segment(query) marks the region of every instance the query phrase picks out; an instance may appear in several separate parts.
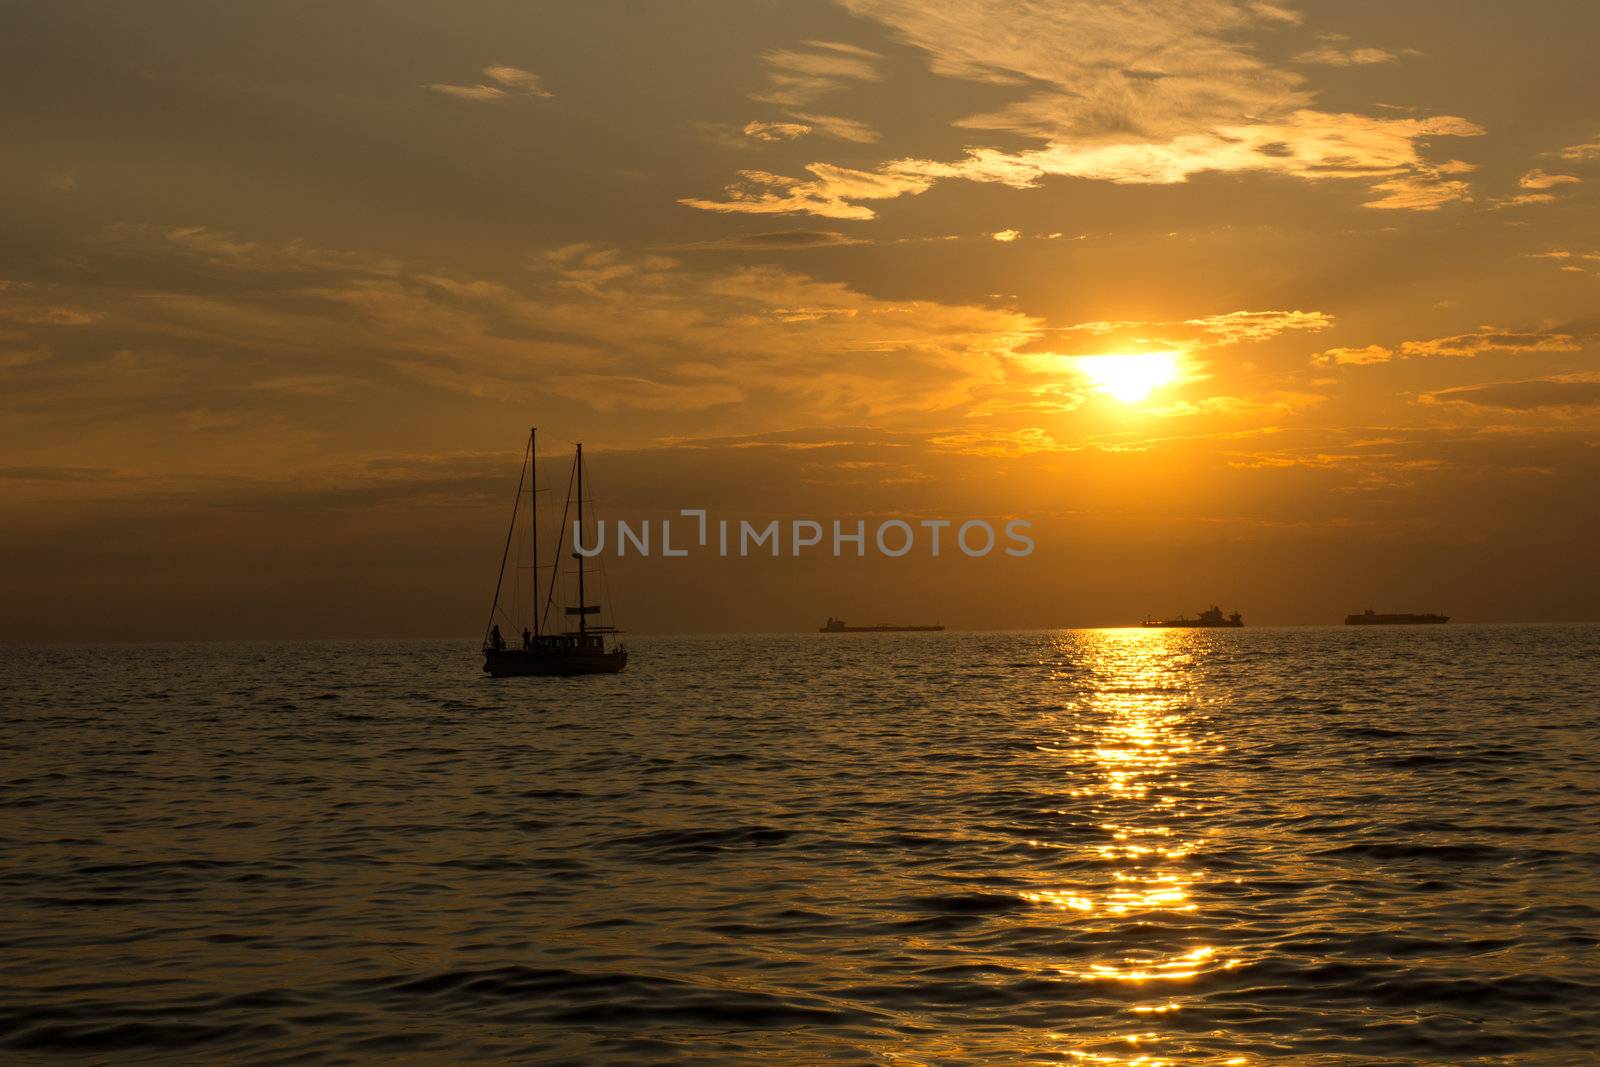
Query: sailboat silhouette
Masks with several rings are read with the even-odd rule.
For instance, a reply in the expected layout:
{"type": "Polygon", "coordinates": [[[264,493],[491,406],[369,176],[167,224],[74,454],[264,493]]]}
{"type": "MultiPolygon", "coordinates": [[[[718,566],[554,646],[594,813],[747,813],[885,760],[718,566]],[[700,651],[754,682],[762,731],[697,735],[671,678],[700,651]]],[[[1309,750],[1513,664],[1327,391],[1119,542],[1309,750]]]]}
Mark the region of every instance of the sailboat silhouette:
{"type": "Polygon", "coordinates": [[[584,528],[584,468],[582,444],[577,444],[556,549],[557,564],[553,565],[547,594],[541,608],[535,459],[536,427],[530,433],[483,645],[484,671],[493,676],[563,676],[621,672],[629,662],[625,644],[607,648],[607,637],[620,632],[614,625],[593,625],[589,619],[602,613],[601,605],[588,603],[586,596],[586,571],[583,553],[575,551],[570,555],[576,562],[576,605],[564,606],[565,616],[577,619],[576,628],[550,632],[545,623],[555,599],[567,518],[575,500],[578,530],[584,528]],[[524,482],[528,488],[532,566],[531,617],[521,631],[520,645],[510,645],[500,631],[499,621],[503,616],[514,629],[522,620],[510,618],[502,609],[502,593],[506,584],[506,569],[521,507],[524,482]]]}

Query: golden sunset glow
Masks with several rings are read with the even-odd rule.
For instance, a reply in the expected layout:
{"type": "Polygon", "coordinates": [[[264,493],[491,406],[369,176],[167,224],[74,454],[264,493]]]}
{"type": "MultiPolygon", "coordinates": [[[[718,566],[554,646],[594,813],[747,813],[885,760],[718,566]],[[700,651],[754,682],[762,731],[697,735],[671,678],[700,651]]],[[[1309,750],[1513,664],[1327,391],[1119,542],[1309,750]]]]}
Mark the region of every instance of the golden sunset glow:
{"type": "Polygon", "coordinates": [[[1089,356],[1076,358],[1075,367],[1090,380],[1095,391],[1127,404],[1136,404],[1145,401],[1156,391],[1176,382],[1180,376],[1180,356],[1173,351],[1137,354],[1089,356]]]}
{"type": "Polygon", "coordinates": [[[1600,914],[1594,732],[1600,657],[1600,1],[1371,3],[1325,0],[559,0],[539,3],[22,0],[0,10],[0,707],[12,721],[0,791],[16,898],[0,1044],[43,1062],[517,1062],[1149,1067],[1600,1062],[1592,917],[1600,914]]]}
{"type": "Polygon", "coordinates": [[[1600,31],[1594,4],[1561,3],[1509,36],[1484,14],[1452,28],[1411,4],[1359,18],[1332,0],[1091,2],[815,0],[765,4],[419,5],[404,18],[328,5],[275,22],[254,2],[198,23],[172,2],[80,20],[72,1],[17,5],[0,38],[12,79],[0,291],[0,511],[8,517],[3,631],[75,636],[116,584],[120,637],[193,637],[242,600],[264,635],[438,633],[440,614],[466,619],[499,514],[494,490],[532,424],[547,458],[585,441],[606,506],[657,522],[688,506],[788,521],[858,507],[877,515],[1031,516],[1046,564],[997,569],[982,592],[923,552],[853,577],[792,581],[766,557],[697,573],[622,559],[635,627],[667,630],[779,629],[888,610],[979,627],[1107,625],[1233,591],[1251,622],[1325,622],[1405,589],[1463,618],[1589,618],[1600,599],[1589,502],[1600,496],[1600,338],[1591,313],[1600,287],[1600,76],[1584,45],[1600,31]],[[1276,559],[1295,580],[1255,581],[1251,560],[1276,559]],[[95,550],[114,523],[125,557],[95,550]]]}

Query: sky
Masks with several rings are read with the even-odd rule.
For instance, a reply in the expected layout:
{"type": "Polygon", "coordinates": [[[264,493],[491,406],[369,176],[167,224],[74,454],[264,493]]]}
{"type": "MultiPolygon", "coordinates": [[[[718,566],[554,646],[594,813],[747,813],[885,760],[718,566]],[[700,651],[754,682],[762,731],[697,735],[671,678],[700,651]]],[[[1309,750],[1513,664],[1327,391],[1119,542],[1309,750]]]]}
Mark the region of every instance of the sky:
{"type": "Polygon", "coordinates": [[[1467,622],[1600,618],[1600,199],[1600,9],[1588,0],[1501,3],[1207,0],[909,0],[227,3],[0,2],[0,641],[473,635],[483,625],[527,427],[538,425],[544,484],[564,481],[570,445],[584,442],[597,514],[642,521],[698,506],[732,519],[1026,518],[1039,546],[1029,558],[612,559],[619,624],[645,631],[800,630],[829,615],[979,628],[1114,625],[1221,604],[1255,624],[1329,623],[1359,609],[1441,611],[1467,622]]]}

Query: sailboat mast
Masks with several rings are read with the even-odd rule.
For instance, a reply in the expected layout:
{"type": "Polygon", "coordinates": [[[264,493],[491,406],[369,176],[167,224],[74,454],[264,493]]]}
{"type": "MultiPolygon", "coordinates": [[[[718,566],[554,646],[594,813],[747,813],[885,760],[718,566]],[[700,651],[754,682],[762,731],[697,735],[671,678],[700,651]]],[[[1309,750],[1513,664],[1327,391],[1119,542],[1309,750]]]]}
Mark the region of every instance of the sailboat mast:
{"type": "Polygon", "coordinates": [[[539,567],[537,501],[536,490],[536,426],[530,429],[529,454],[529,469],[530,521],[532,548],[532,627],[534,635],[538,636],[540,632],[540,618],[538,590],[540,580],[539,567]]]}
{"type": "MultiPolygon", "coordinates": [[[[584,589],[584,564],[582,552],[574,552],[577,559],[579,630],[580,636],[586,632],[587,607],[584,589]]],[[[583,529],[583,477],[582,444],[578,442],[576,450],[577,528],[580,533],[583,529]]],[[[579,543],[575,536],[575,549],[579,543]]]]}
{"type": "MultiPolygon", "coordinates": [[[[508,528],[499,573],[484,636],[485,648],[489,644],[505,576],[505,572],[514,535],[517,512],[520,507],[520,498],[523,478],[532,462],[531,442],[530,451],[525,455],[523,467],[519,472],[519,478],[514,499],[513,513],[508,528]]],[[[513,579],[513,589],[515,589],[515,579],[513,579]]]]}

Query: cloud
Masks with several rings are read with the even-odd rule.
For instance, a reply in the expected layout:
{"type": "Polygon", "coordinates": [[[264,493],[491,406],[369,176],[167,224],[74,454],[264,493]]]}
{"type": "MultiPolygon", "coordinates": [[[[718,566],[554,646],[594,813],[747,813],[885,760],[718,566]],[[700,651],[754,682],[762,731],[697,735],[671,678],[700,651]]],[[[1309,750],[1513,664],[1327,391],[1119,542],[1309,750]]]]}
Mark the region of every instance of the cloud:
{"type": "Polygon", "coordinates": [[[1468,182],[1457,180],[1448,180],[1427,174],[1416,174],[1377,183],[1371,189],[1381,195],[1365,202],[1363,206],[1376,209],[1432,211],[1451,203],[1471,200],[1468,182]]]}
{"type": "Polygon", "coordinates": [[[1419,341],[1405,341],[1399,351],[1407,358],[1431,357],[1475,357],[1487,352],[1568,352],[1580,350],[1581,346],[1571,334],[1552,331],[1508,331],[1485,326],[1474,332],[1419,341]]]}
{"type": "Polygon", "coordinates": [[[1334,324],[1332,316],[1322,312],[1295,311],[1239,311],[1184,321],[1188,325],[1195,326],[1226,344],[1264,341],[1290,330],[1320,331],[1334,324]]]}
{"type": "Polygon", "coordinates": [[[1093,321],[1048,330],[1059,338],[1049,353],[1024,357],[1041,361],[1046,367],[1053,361],[1080,356],[1131,355],[1154,352],[1175,354],[1187,376],[1185,380],[1197,380],[1202,376],[1185,356],[1191,353],[1234,345],[1263,343],[1293,331],[1319,332],[1332,326],[1335,318],[1321,311],[1258,311],[1242,310],[1182,320],[1148,321],[1139,320],[1093,321]]]}
{"type": "Polygon", "coordinates": [[[554,94],[545,88],[540,77],[532,72],[505,65],[493,65],[483,68],[483,74],[495,84],[480,83],[472,85],[463,85],[431,83],[423,87],[457,98],[476,101],[495,101],[518,97],[551,98],[554,94]]]}
{"type": "Polygon", "coordinates": [[[61,287],[0,279],[0,371],[11,377],[42,369],[54,359],[53,344],[59,339],[61,344],[71,345],[73,335],[89,330],[104,317],[98,310],[80,305],[81,301],[63,292],[61,287]],[[43,343],[40,333],[52,343],[43,343]]]}
{"type": "Polygon", "coordinates": [[[1576,374],[1528,380],[1490,383],[1450,388],[1427,394],[1421,399],[1428,403],[1455,403],[1502,410],[1517,411],[1564,408],[1600,408],[1600,377],[1592,374],[1576,374]]]}
{"type": "Polygon", "coordinates": [[[391,257],[317,247],[299,239],[277,244],[269,244],[247,240],[232,233],[201,226],[172,227],[163,230],[146,226],[117,226],[109,229],[101,243],[105,247],[124,253],[132,251],[164,258],[176,250],[192,261],[204,262],[207,266],[229,272],[310,273],[352,274],[390,276],[402,270],[401,260],[391,257]]]}
{"type": "Polygon", "coordinates": [[[763,57],[767,68],[767,87],[751,95],[753,99],[786,107],[801,107],[855,84],[880,81],[876,65],[878,54],[859,47],[839,42],[807,40],[800,49],[782,49],[767,52],[763,57]]]}
{"type": "Polygon", "coordinates": [[[1585,274],[1600,271],[1600,266],[1586,266],[1590,264],[1600,265],[1600,252],[1575,252],[1564,249],[1552,249],[1541,252],[1528,254],[1528,258],[1545,259],[1554,260],[1560,270],[1567,273],[1585,274]]]}
{"type": "Polygon", "coordinates": [[[1359,348],[1339,347],[1328,349],[1312,357],[1312,363],[1319,366],[1368,365],[1390,361],[1394,356],[1393,349],[1374,344],[1359,348]]]}
{"type": "Polygon", "coordinates": [[[0,321],[7,321],[23,325],[44,326],[82,326],[93,322],[99,317],[96,313],[71,307],[49,306],[7,306],[0,303],[0,321]]]}
{"type": "Polygon", "coordinates": [[[9,480],[74,483],[102,481],[115,477],[115,472],[109,468],[60,466],[15,466],[0,468],[0,479],[9,480]]]}
{"type": "Polygon", "coordinates": [[[531,72],[514,67],[503,65],[493,65],[483,69],[486,75],[509,90],[542,97],[550,97],[554,94],[545,89],[539,76],[531,72]]]}
{"type": "MultiPolygon", "coordinates": [[[[1201,352],[1238,345],[1262,343],[1292,331],[1319,331],[1333,325],[1333,317],[1322,312],[1241,310],[1182,320],[1156,321],[1094,321],[1048,329],[1054,337],[1048,351],[1038,351],[1044,340],[1011,357],[1015,364],[1032,377],[1017,377],[1004,403],[992,398],[989,411],[1060,414],[1082,406],[1085,389],[1081,384],[1063,388],[1060,377],[1063,371],[1092,382],[1107,368],[1135,368],[1144,360],[1157,387],[1168,391],[1213,377],[1206,363],[1194,357],[1201,352]]],[[[1195,402],[1174,398],[1161,407],[1145,409],[1147,414],[1164,417],[1209,414],[1232,418],[1286,413],[1322,400],[1318,395],[1279,393],[1257,397],[1213,396],[1195,402]]]]}
{"type": "Polygon", "coordinates": [[[1571,161],[1584,161],[1600,159],[1600,138],[1595,141],[1568,146],[1560,150],[1558,154],[1561,159],[1571,161]]]}
{"type": "Polygon", "coordinates": [[[810,106],[823,98],[855,86],[878,82],[877,53],[841,42],[807,40],[801,48],[769,51],[763,57],[767,70],[767,85],[750,98],[783,108],[787,117],[797,121],[788,123],[751,122],[744,130],[749,135],[753,126],[775,135],[751,134],[765,140],[796,137],[813,131],[825,137],[856,143],[874,143],[880,138],[877,130],[858,120],[814,111],[810,106]]]}
{"type": "Polygon", "coordinates": [[[1183,135],[1167,142],[1081,144],[1055,143],[1042,149],[1013,153],[984,149],[970,150],[966,159],[948,164],[908,159],[889,165],[890,172],[935,177],[955,177],[1027,188],[1050,176],[1080,177],[1126,184],[1174,184],[1204,171],[1271,171],[1308,179],[1406,177],[1421,183],[1444,184],[1438,176],[1456,171],[1427,167],[1416,154],[1416,141],[1429,136],[1479,136],[1481,128],[1456,118],[1382,119],[1301,110],[1276,122],[1220,127],[1204,133],[1183,135]]]}
{"type": "MultiPolygon", "coordinates": [[[[580,243],[540,252],[519,275],[497,278],[446,271],[422,263],[289,242],[274,244],[198,227],[126,227],[93,246],[107,277],[119,261],[140,281],[128,287],[48,290],[51,302],[89,305],[100,317],[84,331],[71,331],[51,358],[31,359],[11,369],[0,411],[46,422],[61,435],[90,420],[99,425],[139,410],[150,432],[206,431],[290,442],[304,438],[301,422],[333,400],[381,396],[398,409],[441,392],[497,403],[511,399],[581,412],[629,413],[629,432],[642,435],[691,414],[705,427],[741,432],[779,420],[820,426],[868,421],[903,432],[959,427],[975,448],[1047,452],[1055,446],[1024,431],[1082,406],[1085,392],[1071,362],[1077,354],[1137,353],[1157,344],[1185,360],[1177,388],[1211,374],[1185,354],[1323,328],[1333,320],[1322,312],[1237,310],[1165,322],[1086,323],[1052,332],[1042,320],[1011,309],[882,297],[777,266],[699,267],[662,255],[580,243]]],[[[794,229],[735,235],[699,248],[783,251],[854,244],[859,240],[831,229],[794,229]]],[[[1239,396],[1197,400],[1193,412],[1230,418],[1269,417],[1286,410],[1281,399],[1239,396]]],[[[38,299],[46,290],[6,290],[38,299]]]]}
{"type": "Polygon", "coordinates": [[[623,411],[652,412],[696,412],[723,405],[738,404],[746,399],[746,393],[740,386],[727,382],[668,382],[623,374],[587,375],[579,373],[570,376],[563,384],[564,390],[581,392],[589,406],[604,415],[623,411]]]}
{"type": "Polygon", "coordinates": [[[1496,207],[1514,207],[1540,205],[1554,203],[1557,199],[1554,195],[1546,193],[1531,193],[1495,199],[1494,203],[1496,207]]]}
{"type": "Polygon", "coordinates": [[[1013,458],[1041,453],[1074,451],[1078,446],[1065,446],[1043,428],[1035,426],[1009,430],[965,430],[933,436],[929,442],[935,448],[964,455],[1004,458],[1013,458]]]}
{"type": "Polygon", "coordinates": [[[40,346],[29,349],[15,349],[0,347],[0,370],[17,368],[42,363],[50,359],[51,355],[48,348],[40,346]]]}
{"type": "Polygon", "coordinates": [[[813,176],[810,180],[792,178],[757,170],[739,171],[740,180],[725,189],[727,200],[717,201],[698,198],[681,198],[678,203],[704,210],[727,213],[772,214],[804,213],[826,218],[855,220],[872,219],[876,213],[854,201],[893,198],[921,193],[933,184],[931,178],[856,170],[823,163],[814,163],[806,166],[813,176]]]}
{"type": "Polygon", "coordinates": [[[1374,65],[1395,62],[1399,58],[1398,54],[1382,48],[1370,47],[1347,48],[1330,45],[1297,54],[1293,59],[1298,64],[1343,67],[1374,65]]]}
{"type": "Polygon", "coordinates": [[[769,142],[794,140],[811,132],[812,126],[801,123],[794,123],[751,121],[743,127],[744,134],[754,139],[769,142]]]}
{"type": "Polygon", "coordinates": [[[1268,67],[1244,44],[1229,38],[1281,22],[1280,16],[1228,0],[1157,0],[1095,4],[1028,4],[1007,0],[949,0],[934,9],[919,0],[839,0],[851,13],[883,24],[899,38],[926,53],[933,72],[943,76],[1023,89],[1026,95],[996,112],[965,117],[959,125],[1049,139],[1075,140],[1123,132],[1159,141],[1209,126],[1308,103],[1298,75],[1268,67]]]}
{"type": "Polygon", "coordinates": [[[830,230],[791,229],[787,230],[735,235],[719,239],[682,244],[673,247],[684,250],[699,251],[779,251],[852,246],[872,243],[860,238],[830,230]]]}
{"type": "MultiPolygon", "coordinates": [[[[1044,141],[1043,147],[1015,150],[977,144],[958,160],[900,159],[879,166],[883,177],[927,183],[899,186],[899,193],[920,193],[935,181],[955,178],[1029,188],[1052,176],[1131,184],[1174,184],[1204,172],[1276,172],[1308,180],[1359,180],[1379,186],[1367,207],[1427,211],[1471,198],[1462,165],[1426,161],[1418,146],[1432,138],[1478,136],[1484,130],[1461,117],[1383,118],[1316,111],[1302,75],[1268,65],[1247,42],[1251,35],[1282,24],[1286,12],[1271,5],[1224,0],[1157,0],[1095,4],[1025,4],[1012,0],[952,0],[933,9],[918,0],[837,0],[854,14],[881,23],[903,41],[924,51],[935,74],[1017,89],[1021,97],[995,111],[959,118],[958,127],[1044,141]]],[[[814,194],[795,198],[732,193],[725,201],[685,200],[709,210],[812,213],[832,217],[871,218],[870,208],[844,215],[850,195],[799,178],[814,194]]],[[[803,70],[794,75],[804,86],[823,73],[803,70]]],[[[826,84],[835,88],[840,75],[829,67],[826,84]]]]}
{"type": "Polygon", "coordinates": [[[726,202],[687,198],[679,202],[704,209],[730,212],[807,213],[836,218],[872,219],[875,212],[851,201],[920,194],[941,179],[961,179],[1028,189],[1051,177],[1069,177],[1125,184],[1177,184],[1205,171],[1279,173],[1307,180],[1377,180],[1373,190],[1383,194],[1365,206],[1426,211],[1469,198],[1468,183],[1446,176],[1461,172],[1454,160],[1442,166],[1426,165],[1417,154],[1417,140],[1437,136],[1477,136],[1483,129],[1456,118],[1382,119],[1301,111],[1277,123],[1229,127],[1159,143],[1054,144],[1020,153],[977,147],[955,162],[906,158],[883,165],[876,173],[814,163],[807,167],[816,178],[808,181],[759,172],[740,172],[744,181],[728,186],[726,202]]]}
{"type": "Polygon", "coordinates": [[[1582,179],[1572,175],[1547,173],[1538,167],[1521,175],[1517,185],[1522,189],[1531,191],[1506,197],[1495,198],[1494,205],[1499,208],[1545,205],[1556,202],[1557,198],[1554,193],[1546,191],[1556,189],[1564,185],[1581,183],[1582,179]]]}
{"type": "Polygon", "coordinates": [[[1579,351],[1583,345],[1571,334],[1552,330],[1538,331],[1514,331],[1484,326],[1473,332],[1429,339],[1402,342],[1398,350],[1374,343],[1360,348],[1336,347],[1314,355],[1311,360],[1313,365],[1328,367],[1376,365],[1398,359],[1443,357],[1472,358],[1489,352],[1542,353],[1579,351]]]}
{"type": "MultiPolygon", "coordinates": [[[[667,257],[579,243],[541,253],[525,273],[505,280],[444,272],[420,263],[391,264],[385,258],[255,242],[201,229],[128,228],[96,245],[103,266],[120,259],[140,280],[125,289],[97,285],[65,296],[95,295],[96,323],[62,342],[52,359],[30,357],[9,368],[0,410],[47,419],[62,433],[67,411],[98,420],[138,409],[152,428],[180,418],[292,418],[305,407],[283,398],[447,392],[480,398],[540,397],[603,412],[678,413],[716,410],[719,425],[747,427],[795,417],[822,425],[848,418],[910,423],[971,408],[982,398],[1018,390],[1011,356],[1041,335],[1042,322],[1016,311],[925,300],[885,299],[774,266],[694,269],[667,257]]],[[[783,231],[744,237],[748,246],[781,249],[848,244],[854,239],[828,231],[783,231]]]]}
{"type": "Polygon", "coordinates": [[[1582,179],[1571,175],[1547,173],[1541,169],[1536,168],[1527,172],[1519,178],[1518,184],[1522,189],[1541,190],[1553,188],[1560,185],[1581,183],[1582,179]]]}
{"type": "Polygon", "coordinates": [[[867,124],[854,119],[805,111],[791,110],[790,115],[808,124],[823,136],[855,143],[873,143],[879,140],[880,134],[867,124]]]}
{"type": "Polygon", "coordinates": [[[1013,229],[1004,229],[1006,230],[997,231],[990,234],[991,239],[997,242],[1006,243],[1014,242],[1022,236],[1019,230],[1013,229]]]}

